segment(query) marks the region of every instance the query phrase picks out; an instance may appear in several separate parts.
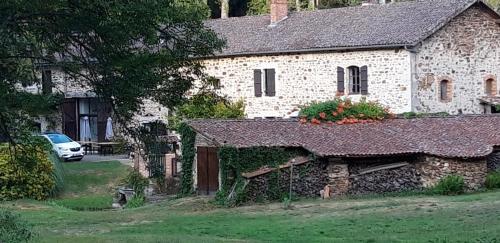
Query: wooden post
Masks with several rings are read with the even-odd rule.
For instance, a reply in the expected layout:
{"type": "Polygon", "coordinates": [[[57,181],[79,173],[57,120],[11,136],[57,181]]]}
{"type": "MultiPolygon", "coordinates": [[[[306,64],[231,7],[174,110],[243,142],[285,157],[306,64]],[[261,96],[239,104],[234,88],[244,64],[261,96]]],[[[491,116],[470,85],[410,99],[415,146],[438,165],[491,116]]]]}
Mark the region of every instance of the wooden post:
{"type": "Polygon", "coordinates": [[[289,198],[290,203],[292,199],[292,192],[293,176],[293,170],[295,162],[295,159],[292,159],[292,162],[290,168],[290,177],[289,198]]]}

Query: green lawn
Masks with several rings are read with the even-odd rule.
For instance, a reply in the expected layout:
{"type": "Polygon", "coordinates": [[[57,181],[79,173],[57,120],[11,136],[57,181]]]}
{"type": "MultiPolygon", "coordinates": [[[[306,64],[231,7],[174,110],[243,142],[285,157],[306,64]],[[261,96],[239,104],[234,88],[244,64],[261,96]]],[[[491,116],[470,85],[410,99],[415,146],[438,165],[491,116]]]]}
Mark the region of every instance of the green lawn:
{"type": "MultiPolygon", "coordinates": [[[[34,224],[39,234],[38,242],[216,242],[224,241],[263,242],[269,241],[296,242],[472,242],[500,242],[500,191],[496,191],[451,197],[439,196],[417,196],[362,199],[350,199],[334,201],[308,200],[293,203],[295,209],[285,211],[280,203],[227,209],[214,207],[206,198],[190,198],[178,199],[134,209],[94,211],[81,211],[69,209],[58,202],[19,201],[0,204],[21,213],[22,217],[34,224]]],[[[62,197],[79,198],[79,192],[83,191],[82,198],[89,198],[94,192],[100,195],[111,195],[109,189],[128,168],[113,162],[90,164],[66,164],[68,176],[67,183],[78,182],[67,187],[71,189],[62,197]],[[94,186],[89,187],[86,180],[82,178],[85,174],[94,186]],[[94,171],[100,175],[93,177],[90,171],[94,171]]],[[[87,203],[83,200],[80,205],[87,203]]]]}
{"type": "Polygon", "coordinates": [[[64,163],[63,166],[65,174],[64,178],[65,182],[64,192],[54,200],[51,200],[53,204],[76,210],[94,210],[111,209],[112,199],[117,187],[121,182],[122,178],[126,175],[129,168],[117,161],[104,161],[97,163],[84,162],[70,163],[64,163]]]}

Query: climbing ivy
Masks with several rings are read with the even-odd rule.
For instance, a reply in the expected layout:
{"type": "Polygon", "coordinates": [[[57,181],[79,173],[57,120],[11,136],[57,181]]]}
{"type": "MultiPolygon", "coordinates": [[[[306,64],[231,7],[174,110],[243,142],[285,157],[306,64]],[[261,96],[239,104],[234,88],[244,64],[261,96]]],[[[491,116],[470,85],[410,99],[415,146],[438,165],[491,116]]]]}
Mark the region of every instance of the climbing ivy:
{"type": "MultiPolygon", "coordinates": [[[[228,206],[235,206],[245,202],[246,189],[244,189],[245,181],[241,173],[251,172],[263,167],[275,168],[285,163],[292,158],[299,155],[304,155],[305,151],[294,149],[275,148],[263,147],[259,147],[240,149],[228,146],[220,147],[218,154],[220,163],[221,177],[221,184],[222,186],[216,196],[216,202],[221,205],[228,206]],[[234,196],[228,202],[228,197],[231,192],[234,186],[234,196]]],[[[281,200],[284,192],[280,190],[279,180],[280,176],[280,170],[269,173],[269,187],[267,191],[267,198],[274,200],[281,200]]]]}
{"type": "Polygon", "coordinates": [[[190,126],[185,123],[181,123],[179,126],[178,131],[181,135],[182,151],[182,157],[181,155],[182,168],[181,187],[180,194],[183,195],[188,195],[193,193],[193,163],[196,152],[195,149],[195,143],[196,133],[192,130],[190,126]]]}

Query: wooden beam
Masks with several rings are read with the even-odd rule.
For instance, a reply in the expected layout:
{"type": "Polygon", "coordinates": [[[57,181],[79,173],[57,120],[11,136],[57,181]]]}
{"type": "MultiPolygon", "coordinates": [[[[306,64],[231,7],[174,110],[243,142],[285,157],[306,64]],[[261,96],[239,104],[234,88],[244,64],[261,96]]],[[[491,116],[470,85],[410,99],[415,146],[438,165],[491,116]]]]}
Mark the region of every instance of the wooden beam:
{"type": "Polygon", "coordinates": [[[382,170],[391,169],[402,167],[409,165],[409,163],[405,162],[401,162],[403,163],[396,163],[384,165],[372,167],[366,169],[360,170],[358,174],[357,175],[353,175],[350,177],[355,177],[361,175],[370,173],[382,170]]]}

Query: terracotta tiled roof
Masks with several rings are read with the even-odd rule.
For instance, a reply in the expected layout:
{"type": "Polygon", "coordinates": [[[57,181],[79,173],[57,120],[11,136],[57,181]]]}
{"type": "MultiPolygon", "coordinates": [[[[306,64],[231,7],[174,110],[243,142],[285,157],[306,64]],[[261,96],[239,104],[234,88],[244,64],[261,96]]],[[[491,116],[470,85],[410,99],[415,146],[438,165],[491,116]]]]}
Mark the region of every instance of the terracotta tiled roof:
{"type": "Polygon", "coordinates": [[[373,48],[414,46],[434,33],[455,17],[476,3],[486,6],[480,0],[418,0],[398,3],[340,8],[312,11],[291,12],[287,18],[273,27],[269,27],[270,21],[270,15],[249,16],[233,18],[208,20],[205,25],[215,31],[221,38],[226,39],[227,45],[219,55],[233,55],[262,54],[340,49],[373,48]]]}
{"type": "Polygon", "coordinates": [[[500,146],[500,116],[496,115],[489,116],[464,116],[440,118],[396,119],[383,121],[378,123],[343,125],[321,125],[301,124],[295,120],[196,120],[189,123],[195,130],[220,145],[226,145],[244,148],[259,146],[274,147],[301,147],[319,156],[354,157],[361,157],[406,154],[426,154],[450,158],[457,157],[464,158],[485,156],[491,153],[495,146],[500,146]]]}

